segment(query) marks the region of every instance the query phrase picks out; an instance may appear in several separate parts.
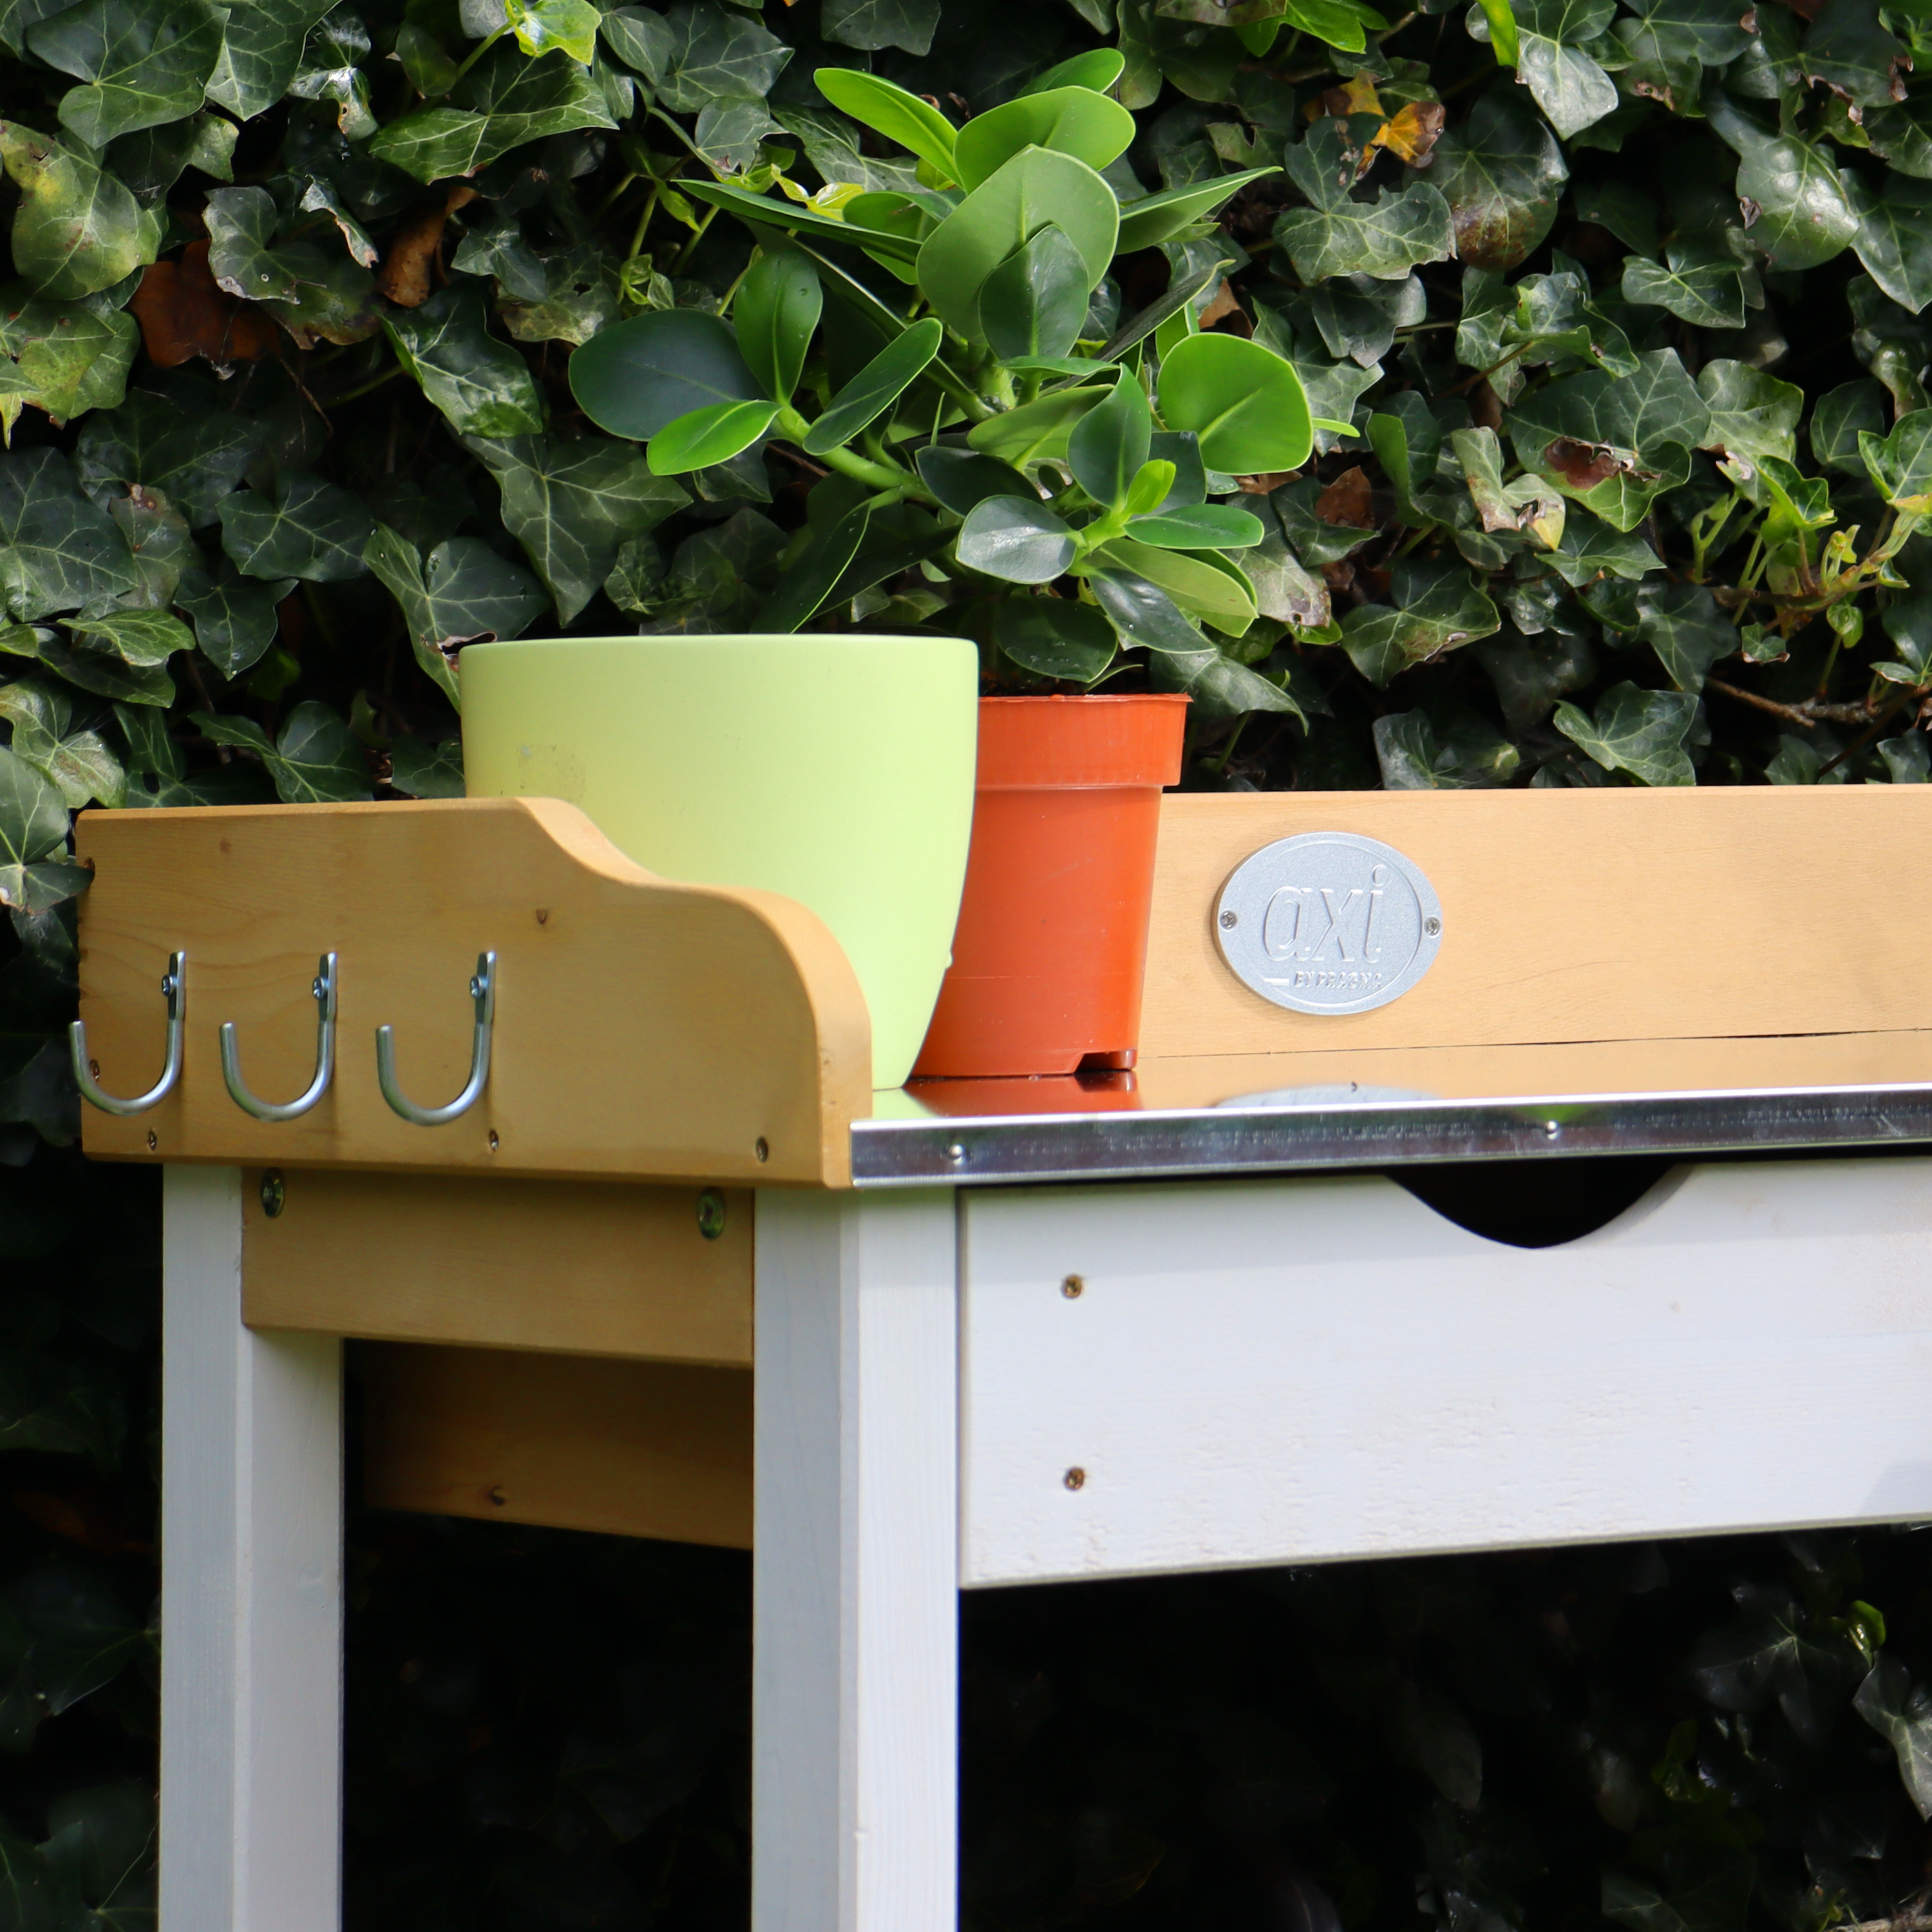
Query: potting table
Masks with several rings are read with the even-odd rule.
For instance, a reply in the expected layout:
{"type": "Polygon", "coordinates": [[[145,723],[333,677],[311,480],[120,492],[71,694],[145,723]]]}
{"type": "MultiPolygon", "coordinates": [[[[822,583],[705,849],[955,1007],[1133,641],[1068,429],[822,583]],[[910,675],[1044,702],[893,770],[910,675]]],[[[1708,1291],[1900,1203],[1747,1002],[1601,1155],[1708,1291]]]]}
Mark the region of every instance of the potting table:
{"type": "Polygon", "coordinates": [[[1909,883],[1932,826],[1932,789],[1772,791],[1172,797],[1164,818],[1141,1064],[1130,1076],[868,1094],[868,1031],[851,972],[818,921],[782,899],[657,881],[620,858],[572,808],[547,802],[88,814],[82,1010],[101,1089],[132,1096],[164,1066],[170,1018],[157,983],[175,953],[179,1076],[146,1112],[86,1117],[90,1154],[166,1162],[162,1932],[333,1932],[339,1918],[343,1336],[364,1338],[369,1498],[379,1504],[754,1547],[754,1924],[758,1932],[942,1932],[955,1923],[957,1592],[962,1588],[1256,1564],[1932,1516],[1932,1044],[1924,988],[1932,916],[1909,883]],[[1444,908],[1441,957],[1412,993],[1371,1013],[1316,1017],[1268,1006],[1220,964],[1208,921],[1232,866],[1284,832],[1340,826],[1393,842],[1427,872],[1444,908]],[[1507,1160],[1530,1196],[1567,1160],[1642,1151],[1678,1163],[1594,1232],[1534,1249],[1467,1232],[1402,1184],[1418,1167],[1507,1160]],[[286,1120],[245,1112],[224,1082],[217,1028],[233,1022],[233,1072],[272,1107],[312,1085],[320,1018],[333,1028],[320,1100],[286,1120]],[[371,1034],[393,1025],[391,1092],[420,1112],[481,1090],[442,1124],[417,1125],[382,1096],[371,1034]]]}

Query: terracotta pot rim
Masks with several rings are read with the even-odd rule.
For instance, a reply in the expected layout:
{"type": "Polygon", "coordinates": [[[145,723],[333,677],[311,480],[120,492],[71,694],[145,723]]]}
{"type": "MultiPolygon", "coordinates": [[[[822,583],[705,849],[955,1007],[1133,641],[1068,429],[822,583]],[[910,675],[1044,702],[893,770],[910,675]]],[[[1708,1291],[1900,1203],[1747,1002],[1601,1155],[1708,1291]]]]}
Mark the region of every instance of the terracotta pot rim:
{"type": "Polygon", "coordinates": [[[1180,781],[1187,697],[1186,694],[1138,693],[981,698],[976,789],[980,791],[1053,793],[1160,788],[1180,781]]]}

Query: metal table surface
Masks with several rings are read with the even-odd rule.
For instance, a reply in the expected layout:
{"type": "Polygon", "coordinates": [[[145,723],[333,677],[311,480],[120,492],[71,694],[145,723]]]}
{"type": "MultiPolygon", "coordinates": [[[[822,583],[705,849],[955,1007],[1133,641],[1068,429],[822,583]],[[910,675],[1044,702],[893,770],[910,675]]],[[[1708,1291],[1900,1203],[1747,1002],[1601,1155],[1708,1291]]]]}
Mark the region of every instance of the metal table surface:
{"type": "Polygon", "coordinates": [[[920,1082],[907,1088],[904,1114],[855,1122],[851,1128],[853,1182],[860,1188],[1154,1178],[1631,1154],[1710,1156],[1932,1144],[1932,1083],[1695,1090],[1525,1094],[1450,1099],[1344,1083],[1232,1096],[1211,1107],[1141,1108],[1131,1079],[1113,1075],[1079,1087],[1067,1079],[997,1082],[1000,1112],[974,1112],[974,1081],[920,1082]]]}

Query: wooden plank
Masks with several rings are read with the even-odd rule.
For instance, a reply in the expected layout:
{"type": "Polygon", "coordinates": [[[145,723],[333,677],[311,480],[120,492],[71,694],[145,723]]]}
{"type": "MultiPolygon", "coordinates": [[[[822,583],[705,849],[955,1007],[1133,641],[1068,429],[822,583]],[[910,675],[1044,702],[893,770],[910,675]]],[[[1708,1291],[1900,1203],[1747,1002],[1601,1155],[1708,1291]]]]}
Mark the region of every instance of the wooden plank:
{"type": "Polygon", "coordinates": [[[647,1178],[844,1183],[851,1117],[869,1109],[870,1027],[858,984],[837,944],[814,915],[777,895],[664,882],[624,859],[575,808],[550,800],[86,813],[78,824],[78,854],[96,872],[81,915],[82,1016],[109,1091],[140,1091],[160,1067],[164,1014],[156,986],[170,950],[188,952],[187,1061],[178,1090],[148,1114],[122,1120],[85,1108],[84,1145],[95,1156],[647,1178]],[[466,985],[479,952],[499,955],[496,1045],[488,1090],[460,1120],[427,1130],[400,1119],[378,1093],[372,1036],[379,1023],[394,1024],[401,1083],[419,1102],[440,1103],[460,1088],[470,1064],[472,1011],[466,985]],[[316,1010],[308,989],[320,953],[340,953],[340,1067],[332,1089],[309,1114],[284,1124],[256,1122],[229,1098],[218,1064],[218,1023],[237,1022],[243,1072],[255,1093],[278,1100],[302,1090],[314,1066],[316,1010]]]}
{"type": "Polygon", "coordinates": [[[954,1932],[958,1923],[957,1235],[953,1196],[936,1189],[884,1197],[761,1192],[758,1216],[757,1554],[754,1565],[752,1932],[954,1932]]]}
{"type": "Polygon", "coordinates": [[[1464,1232],[1382,1177],[963,1194],[962,1582],[975,1585],[1927,1518],[1932,1512],[1932,1162],[1924,1158],[1719,1164],[1677,1170],[1609,1226],[1561,1247],[1520,1250],[1464,1232]]]}
{"type": "Polygon", "coordinates": [[[163,1546],[159,1923],[161,1932],[338,1932],[340,1921],[342,1563],[340,1344],[329,1337],[251,1334],[240,1322],[241,1177],[233,1168],[168,1168],[164,1179],[162,1510],[163,1546]]]}
{"type": "Polygon", "coordinates": [[[752,1363],[753,1193],[737,1189],[715,1190],[724,1204],[722,1232],[707,1240],[699,1226],[700,1188],[560,1180],[487,1181],[466,1177],[292,1169],[280,1171],[282,1209],[272,1218],[264,1211],[260,1171],[250,1170],[244,1190],[244,1317],[250,1326],[354,1336],[747,1366],[752,1363]]]}
{"type": "Polygon", "coordinates": [[[1932,830],[1932,788],[1849,786],[1172,795],[1164,802],[1141,1044],[1145,1057],[1914,1030],[1924,1025],[1922,964],[1932,948],[1932,904],[1908,885],[1932,830]],[[1332,829],[1362,833],[1392,843],[1426,872],[1444,904],[1440,956],[1416,988],[1385,1007],[1353,1016],[1307,1016],[1275,1007],[1238,982],[1221,961],[1209,922],[1221,885],[1240,860],[1274,838],[1332,829]]]}
{"type": "Polygon", "coordinates": [[[364,1391],[365,1498],[372,1506],[745,1548],[752,1544],[752,1379],[748,1370],[396,1343],[370,1343],[358,1348],[364,1391]]]}

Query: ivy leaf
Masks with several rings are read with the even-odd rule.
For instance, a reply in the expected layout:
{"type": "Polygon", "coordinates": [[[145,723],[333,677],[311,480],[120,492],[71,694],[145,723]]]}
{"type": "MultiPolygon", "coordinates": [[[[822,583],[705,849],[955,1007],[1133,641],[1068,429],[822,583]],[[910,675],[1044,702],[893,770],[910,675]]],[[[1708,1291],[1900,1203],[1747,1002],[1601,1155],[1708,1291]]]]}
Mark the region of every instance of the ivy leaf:
{"type": "Polygon", "coordinates": [[[75,140],[97,151],[120,135],[187,118],[198,111],[220,49],[224,26],[221,14],[202,0],[82,0],[38,22],[26,32],[27,46],[39,59],[88,85],[66,90],[58,102],[58,118],[75,140]]]}
{"type": "Polygon", "coordinates": [[[682,0],[664,16],[664,50],[655,82],[659,105],[676,113],[695,113],[717,100],[764,100],[792,56],[792,49],[756,21],[720,5],[682,0]]]}
{"type": "Polygon", "coordinates": [[[1636,581],[1659,567],[1660,560],[1647,541],[1636,532],[1622,532],[1585,509],[1573,506],[1566,518],[1563,535],[1548,560],[1562,580],[1574,589],[1604,577],[1636,581]]]}
{"type": "Polygon", "coordinates": [[[1894,1656],[1881,1657],[1856,1694],[1852,1703],[1859,1715],[1892,1745],[1905,1788],[1922,1818],[1932,1818],[1932,1696],[1924,1685],[1913,1684],[1906,1666],[1894,1656]]]}
{"type": "Polygon", "coordinates": [[[1649,785],[1688,785],[1695,782],[1694,770],[1683,744],[1695,719],[1698,700],[1689,693],[1646,691],[1627,681],[1612,688],[1598,703],[1594,721],[1568,701],[1557,705],[1552,721],[1556,728],[1606,770],[1623,770],[1649,785]]]}
{"type": "Polygon", "coordinates": [[[980,502],[967,516],[957,536],[956,554],[961,565],[1004,580],[1028,584],[1046,584],[1064,574],[1074,558],[1078,545],[1069,525],[1036,498],[999,495],[980,502]]]}
{"type": "Polygon", "coordinates": [[[67,456],[56,449],[44,448],[0,454],[0,585],[10,614],[18,621],[29,622],[62,610],[106,603],[138,589],[140,582],[124,539],[110,517],[81,494],[67,456]]]}
{"type": "Polygon", "coordinates": [[[1712,664],[1736,652],[1741,644],[1737,628],[1718,605],[1710,590],[1702,585],[1652,581],[1640,584],[1635,599],[1640,618],[1636,634],[1650,644],[1674,686],[1681,692],[1701,692],[1705,674],[1712,664]]]}
{"type": "Polygon", "coordinates": [[[1795,270],[1814,267],[1852,245],[1860,224],[1843,178],[1821,147],[1796,135],[1769,136],[1714,87],[1705,102],[1712,128],[1741,157],[1736,190],[1745,212],[1747,232],[1754,245],[1766,252],[1773,269],[1795,270]]]}
{"type": "Polygon", "coordinates": [[[334,581],[364,574],[363,548],[375,521],[359,497],[310,473],[283,472],[269,490],[244,490],[224,499],[218,507],[224,550],[244,574],[255,578],[334,581]]]}
{"type": "MultiPolygon", "coordinates": [[[[1796,431],[1805,403],[1804,392],[1795,385],[1780,381],[1749,364],[1717,358],[1706,364],[1697,377],[1698,390],[1710,411],[1709,425],[1700,446],[1744,458],[1755,464],[1771,458],[1789,462],[1796,460],[1796,431]]],[[[1850,451],[1856,464],[1856,444],[1850,451]]]]}
{"type": "Polygon", "coordinates": [[[387,309],[382,322],[400,362],[456,434],[510,437],[536,432],[543,428],[543,406],[534,378],[520,353],[488,334],[482,285],[472,278],[452,281],[415,309],[387,309]]]}
{"type": "Polygon", "coordinates": [[[458,695],[450,653],[464,644],[519,636],[542,611],[549,601],[533,575],[500,555],[480,538],[456,536],[436,546],[425,562],[406,538],[386,526],[377,525],[364,548],[364,560],[400,605],[418,664],[454,703],[458,695]]]}
{"type": "Polygon", "coordinates": [[[0,120],[0,160],[21,194],[10,235],[14,266],[38,294],[55,300],[78,298],[110,287],[158,256],[161,221],[86,152],[8,121],[0,120]]]}
{"type": "Polygon", "coordinates": [[[207,86],[207,98],[244,122],[266,112],[282,98],[299,67],[302,50],[310,28],[330,10],[332,0],[253,0],[253,4],[230,7],[223,44],[207,86]]]}
{"type": "Polygon", "coordinates": [[[1314,123],[1304,142],[1286,151],[1286,171],[1311,205],[1305,208],[1288,210],[1277,219],[1273,231],[1304,282],[1310,284],[1340,274],[1363,273],[1384,280],[1405,277],[1418,264],[1447,259],[1456,245],[1449,207],[1441,191],[1427,182],[1415,181],[1397,194],[1383,190],[1372,202],[1358,200],[1352,193],[1354,165],[1344,159],[1340,123],[1325,118],[1314,123]]]}
{"type": "Polygon", "coordinates": [[[196,646],[224,676],[235,679],[260,661],[275,640],[278,624],[277,607],[296,589],[298,580],[290,578],[264,582],[239,575],[224,556],[219,575],[211,579],[204,571],[184,576],[176,592],[176,603],[192,622],[196,646]]]}
{"type": "Polygon", "coordinates": [[[62,790],[52,780],[11,750],[0,748],[0,896],[14,906],[26,904],[28,893],[22,870],[63,853],[68,831],[68,806],[62,790]]]}
{"type": "Polygon", "coordinates": [[[370,52],[371,40],[363,22],[344,7],[338,7],[310,30],[296,71],[288,84],[287,92],[293,98],[336,102],[340,130],[349,140],[364,140],[376,131],[377,123],[370,105],[368,82],[359,64],[370,52]]]}
{"type": "Polygon", "coordinates": [[[76,811],[95,801],[111,808],[122,805],[127,787],[122,766],[95,730],[75,728],[69,695],[58,687],[22,679],[0,687],[0,716],[11,725],[11,752],[56,786],[68,810],[76,811]]]}
{"type": "Polygon", "coordinates": [[[1755,292],[1755,274],[1748,290],[1747,270],[1724,248],[1696,242],[1672,242],[1667,251],[1667,266],[1636,255],[1625,258],[1620,286],[1625,302],[1664,308],[1679,319],[1702,328],[1736,328],[1744,326],[1748,292],[1755,292]]]}
{"type": "Polygon", "coordinates": [[[137,669],[163,666],[176,652],[194,648],[194,638],[184,622],[164,610],[135,609],[60,620],[86,647],[98,650],[104,646],[124,663],[137,669]]]}
{"type": "Polygon", "coordinates": [[[1185,692],[1191,699],[1190,713],[1200,719],[1213,720],[1237,717],[1260,710],[1289,714],[1307,723],[1301,706],[1286,689],[1221,651],[1210,647],[1189,652],[1168,652],[1149,659],[1149,685],[1155,691],[1185,692]]]}
{"type": "MultiPolygon", "coordinates": [[[[1902,71],[1910,71],[1913,61],[1906,46],[1882,25],[1876,10],[1851,0],[1826,0],[1812,19],[1801,58],[1808,82],[1821,83],[1858,109],[1888,106],[1905,98],[1902,71]]],[[[1910,10],[1901,8],[1895,20],[1906,17],[1910,10]]]]}
{"type": "Polygon", "coordinates": [[[928,54],[940,17],[940,0],[824,0],[819,31],[826,40],[871,52],[894,47],[919,58],[928,54]]]}
{"type": "Polygon", "coordinates": [[[295,706],[273,742],[260,726],[246,718],[195,712],[193,722],[212,742],[249,751],[267,768],[278,797],[284,803],[298,804],[367,800],[372,794],[368,768],[361,747],[340,715],[320,701],[308,700],[295,706]]]}
{"type": "Polygon", "coordinates": [[[633,446],[595,437],[564,443],[536,436],[505,440],[466,438],[464,446],[488,466],[501,488],[503,524],[520,543],[554,600],[560,624],[571,622],[608,577],[625,540],[644,536],[691,499],[674,480],[653,476],[641,452],[633,446]]]}
{"type": "Polygon", "coordinates": [[[1561,148],[1547,128],[1506,89],[1496,87],[1479,98],[1465,125],[1445,133],[1436,143],[1428,178],[1448,202],[1458,258],[1469,268],[1501,271],[1516,266],[1542,242],[1553,225],[1569,172],[1561,148]]]}
{"type": "Polygon", "coordinates": [[[1390,604],[1358,605],[1342,619],[1344,646],[1360,670],[1380,686],[1407,667],[1492,634],[1501,628],[1501,618],[1492,602],[1461,563],[1404,556],[1396,562],[1392,571],[1390,604]]]}
{"type": "Polygon", "coordinates": [[[98,501],[104,501],[112,484],[158,490],[181,508],[195,528],[214,522],[218,502],[238,486],[244,469],[263,440],[261,428],[243,416],[194,410],[161,394],[137,389],[110,414],[95,416],[81,430],[74,458],[80,483],[98,501]]]}
{"type": "Polygon", "coordinates": [[[1643,255],[1654,256],[1659,247],[1657,205],[1628,182],[1613,180],[1579,185],[1574,194],[1579,220],[1603,227],[1630,248],[1643,255]]]}
{"type": "MultiPolygon", "coordinates": [[[[1380,716],[1372,724],[1372,738],[1384,785],[1388,790],[1486,788],[1506,783],[1521,763],[1516,746],[1492,728],[1471,718],[1440,736],[1427,713],[1417,710],[1380,716]]],[[[1480,1786],[1480,1746],[1466,1720],[1438,1700],[1418,1699],[1409,1710],[1401,1711],[1406,1758],[1426,1769],[1448,1796],[1460,1790],[1473,1805],[1480,1786]]]]}
{"type": "Polygon", "coordinates": [[[296,298],[304,281],[314,279],[321,268],[320,256],[304,245],[278,254],[269,244],[280,216],[274,198],[265,188],[244,187],[213,190],[207,197],[206,217],[209,238],[208,266],[219,286],[230,294],[246,300],[286,302],[296,298]]]}
{"type": "Polygon", "coordinates": [[[1866,271],[1887,296],[1916,316],[1932,298],[1932,182],[1916,182],[1888,171],[1882,192],[1876,193],[1855,172],[1842,177],[1858,225],[1853,244],[1866,271]]]}
{"type": "Polygon", "coordinates": [[[461,798],[466,795],[460,740],[450,739],[433,746],[412,734],[395,739],[392,748],[391,786],[402,794],[416,799],[461,798]]]}
{"type": "Polygon", "coordinates": [[[527,55],[536,58],[554,50],[561,51],[571,59],[587,68],[594,59],[602,12],[590,0],[508,0],[506,13],[520,48],[527,55]]]}
{"type": "Polygon", "coordinates": [[[1897,508],[1922,514],[1932,510],[1932,409],[1921,409],[1899,417],[1888,434],[1882,437],[1868,430],[1858,434],[1858,449],[1866,470],[1886,500],[1897,508]]]}
{"type": "Polygon", "coordinates": [[[30,404],[63,422],[94,410],[114,410],[124,398],[128,375],[140,344],[139,328],[132,317],[106,306],[99,298],[66,303],[42,301],[31,296],[22,284],[0,288],[0,351],[8,360],[0,366],[0,422],[10,428],[24,406],[30,404]]]}
{"type": "Polygon", "coordinates": [[[1814,458],[1821,466],[1857,476],[1865,473],[1860,451],[1860,434],[1868,431],[1882,440],[1891,412],[1886,392],[1881,383],[1868,378],[1839,386],[1819,398],[1814,406],[1808,440],[1814,458]]]}
{"type": "Polygon", "coordinates": [[[1558,135],[1568,140],[1615,110],[1619,102],[1615,84],[1597,61],[1582,50],[1581,44],[1595,40],[1607,30],[1616,13],[1615,0],[1511,0],[1518,29],[1517,71],[1558,135]]]}

